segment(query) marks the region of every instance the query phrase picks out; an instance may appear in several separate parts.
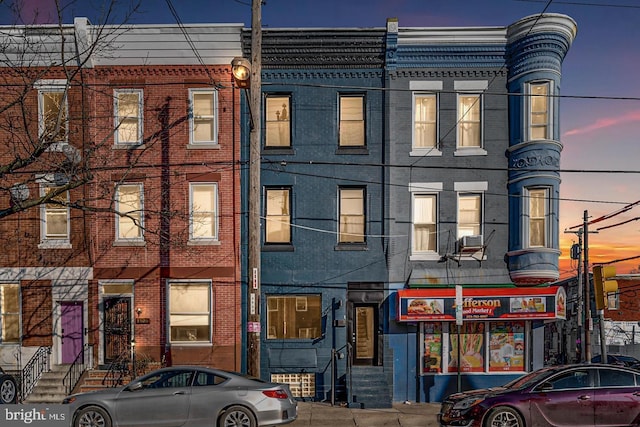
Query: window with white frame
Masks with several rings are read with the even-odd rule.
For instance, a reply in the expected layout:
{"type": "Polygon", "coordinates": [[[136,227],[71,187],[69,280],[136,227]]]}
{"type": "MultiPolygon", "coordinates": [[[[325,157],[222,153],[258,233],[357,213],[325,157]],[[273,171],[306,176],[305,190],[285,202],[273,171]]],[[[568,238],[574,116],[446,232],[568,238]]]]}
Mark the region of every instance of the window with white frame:
{"type": "Polygon", "coordinates": [[[115,113],[115,144],[136,145],[142,144],[143,132],[142,133],[143,123],[143,94],[142,90],[136,89],[130,89],[122,90],[123,89],[114,91],[115,113]]]}
{"type": "Polygon", "coordinates": [[[285,95],[269,95],[266,97],[265,126],[265,148],[286,148],[291,146],[291,135],[290,106],[290,97],[285,95]]]}
{"type": "Polygon", "coordinates": [[[190,120],[190,142],[192,145],[205,144],[217,144],[217,114],[218,94],[216,90],[202,89],[190,89],[190,96],[191,109],[190,120]]]}
{"type": "Polygon", "coordinates": [[[170,340],[173,343],[207,343],[211,342],[212,296],[211,282],[170,282],[169,287],[169,304],[170,314],[169,318],[170,340]]]}
{"type": "Polygon", "coordinates": [[[437,252],[437,195],[433,194],[413,194],[413,224],[412,243],[413,253],[433,253],[437,252]]]}
{"type": "Polygon", "coordinates": [[[481,235],[482,213],[482,194],[463,193],[458,194],[458,240],[464,236],[481,235]]]}
{"type": "Polygon", "coordinates": [[[213,240],[217,239],[218,225],[217,226],[218,218],[217,212],[218,208],[218,204],[217,183],[190,183],[190,240],[213,240]]]}
{"type": "Polygon", "coordinates": [[[286,244],[291,242],[291,223],[290,206],[291,188],[265,188],[266,207],[265,244],[286,244]]]}
{"type": "Polygon", "coordinates": [[[339,188],[339,243],[365,243],[365,188],[339,188]]]}
{"type": "Polygon", "coordinates": [[[528,239],[529,247],[546,247],[548,243],[548,227],[549,205],[549,188],[530,188],[526,190],[525,202],[527,202],[529,219],[528,224],[528,231],[529,237],[528,239]]]}
{"type": "MultiPolygon", "coordinates": [[[[69,242],[70,219],[69,198],[68,191],[63,191],[54,196],[42,205],[42,233],[41,237],[43,241],[50,241],[69,242]]],[[[59,192],[59,187],[51,186],[43,186],[41,189],[41,196],[46,196],[53,192],[54,193],[59,192]]]]}
{"type": "Polygon", "coordinates": [[[19,343],[21,334],[20,321],[21,304],[20,303],[20,285],[15,283],[0,283],[0,343],[19,343]]]}
{"type": "Polygon", "coordinates": [[[437,139],[438,135],[437,126],[437,98],[436,94],[427,94],[415,93],[413,106],[414,110],[413,119],[414,119],[413,128],[413,149],[437,148],[437,139]]]}
{"type": "Polygon", "coordinates": [[[339,124],[339,147],[365,147],[365,130],[364,95],[351,94],[347,95],[342,94],[339,99],[339,115],[340,119],[339,124]]]}
{"type": "Polygon", "coordinates": [[[547,139],[551,137],[550,132],[552,128],[551,123],[552,114],[551,103],[550,82],[536,82],[528,84],[529,100],[529,140],[536,140],[547,139]]]}
{"type": "Polygon", "coordinates": [[[481,126],[481,101],[482,99],[480,94],[466,93],[462,93],[458,95],[458,148],[480,148],[482,131],[481,126]]]}
{"type": "Polygon", "coordinates": [[[68,134],[68,110],[66,85],[61,81],[50,85],[43,83],[38,90],[39,118],[39,128],[41,140],[46,143],[67,142],[68,134]]]}
{"type": "Polygon", "coordinates": [[[322,333],[322,320],[321,299],[320,295],[312,295],[302,294],[298,295],[267,295],[267,339],[312,339],[320,337],[322,333]]]}
{"type": "Polygon", "coordinates": [[[119,184],[116,189],[116,198],[115,202],[116,214],[116,240],[139,240],[143,239],[143,228],[144,224],[143,205],[143,188],[142,184],[119,184]]]}

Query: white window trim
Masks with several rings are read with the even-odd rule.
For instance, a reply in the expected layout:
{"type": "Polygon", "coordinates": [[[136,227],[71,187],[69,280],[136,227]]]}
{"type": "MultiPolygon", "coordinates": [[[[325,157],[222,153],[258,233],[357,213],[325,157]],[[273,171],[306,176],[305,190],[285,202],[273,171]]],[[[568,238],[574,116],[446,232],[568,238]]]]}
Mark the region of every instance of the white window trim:
{"type": "Polygon", "coordinates": [[[525,85],[526,96],[525,97],[525,109],[526,114],[524,122],[525,128],[523,133],[526,137],[527,141],[540,141],[540,139],[533,139],[531,133],[532,126],[531,122],[532,100],[532,94],[531,87],[534,85],[543,84],[547,84],[548,89],[547,110],[548,117],[547,118],[547,134],[544,140],[548,140],[553,138],[554,112],[554,83],[550,80],[537,80],[535,81],[527,82],[525,85]]]}
{"type": "Polygon", "coordinates": [[[440,194],[443,189],[443,182],[425,182],[423,183],[409,183],[409,190],[411,194],[410,234],[410,242],[411,254],[409,258],[410,261],[437,261],[440,259],[439,250],[439,244],[438,233],[440,220],[439,215],[440,194]],[[436,197],[436,252],[414,252],[414,220],[413,216],[414,212],[414,200],[416,196],[420,196],[423,195],[432,195],[436,197]]]}
{"type": "MultiPolygon", "coordinates": [[[[67,229],[67,237],[62,239],[51,239],[46,237],[46,204],[42,203],[40,206],[40,242],[38,246],[39,249],[67,249],[72,248],[70,240],[71,227],[70,216],[70,209],[67,205],[66,211],[67,229]]],[[[50,187],[56,187],[61,185],[55,183],[53,176],[48,175],[35,179],[39,184],[39,194],[41,198],[46,194],[45,190],[50,187]]],[[[67,201],[69,201],[69,192],[67,189],[66,193],[67,197],[67,201]]]]}
{"type": "Polygon", "coordinates": [[[197,89],[193,88],[189,90],[189,100],[190,104],[189,113],[189,144],[188,148],[219,148],[218,136],[219,114],[218,91],[213,89],[197,89]],[[194,94],[203,94],[201,93],[211,94],[213,101],[213,140],[209,141],[194,141],[194,94]]]}
{"type": "MultiPolygon", "coordinates": [[[[412,134],[411,138],[412,146],[409,156],[412,157],[417,156],[421,157],[428,156],[434,156],[432,157],[442,156],[442,151],[440,150],[439,137],[439,118],[440,108],[439,103],[440,99],[438,93],[422,91],[423,92],[412,92],[412,111],[411,116],[412,126],[411,130],[412,134]],[[435,124],[436,128],[435,143],[434,147],[417,147],[415,144],[416,137],[415,132],[416,127],[415,118],[415,106],[417,97],[423,97],[426,96],[434,96],[436,104],[436,113],[435,124]]],[[[434,82],[436,83],[440,83],[440,87],[442,82],[434,82]]],[[[413,84],[418,82],[409,82],[413,84]]],[[[423,82],[427,84],[431,82],[423,82]]]]}
{"type": "Polygon", "coordinates": [[[114,141],[116,146],[127,146],[125,147],[139,146],[143,145],[143,125],[144,121],[143,119],[144,111],[143,106],[144,98],[142,89],[116,89],[114,92],[114,141]],[[120,142],[118,139],[119,113],[119,108],[118,104],[119,100],[118,95],[121,93],[134,93],[138,94],[138,134],[136,142],[120,142]]]}
{"type": "MultiPolygon", "coordinates": [[[[484,148],[484,101],[483,92],[477,90],[475,91],[466,91],[468,92],[461,91],[456,94],[456,149],[454,152],[454,156],[486,156],[487,152],[484,148]],[[460,146],[460,131],[461,133],[460,124],[461,119],[460,116],[460,96],[477,95],[480,106],[480,117],[479,121],[480,131],[480,145],[477,147],[468,147],[460,146]]],[[[460,83],[459,81],[454,83],[460,83]]]]}
{"type": "Polygon", "coordinates": [[[220,204],[219,197],[219,188],[217,182],[191,182],[189,185],[189,238],[188,245],[205,245],[220,244],[219,239],[219,216],[220,218],[219,209],[220,204]],[[214,196],[215,200],[214,205],[214,214],[215,232],[213,237],[193,237],[193,187],[199,185],[213,185],[214,189],[214,196]]]}
{"type": "Polygon", "coordinates": [[[67,131],[65,135],[65,139],[61,141],[44,141],[46,143],[57,146],[50,150],[57,151],[61,151],[60,147],[56,147],[61,144],[68,145],[69,129],[69,111],[67,91],[67,80],[63,79],[47,79],[38,81],[34,84],[34,88],[38,90],[38,133],[39,137],[42,137],[45,128],[44,123],[44,115],[43,94],[50,92],[59,92],[64,93],[64,104],[67,115],[66,121],[67,131]]]}
{"type": "Polygon", "coordinates": [[[191,347],[202,346],[210,346],[213,344],[214,326],[214,317],[213,285],[211,280],[167,280],[167,310],[168,314],[167,325],[167,342],[176,345],[182,345],[191,347]],[[171,287],[173,284],[180,285],[196,285],[205,284],[209,286],[208,298],[209,314],[208,312],[209,324],[209,339],[206,341],[198,341],[194,342],[186,341],[173,341],[171,338],[171,321],[170,317],[172,313],[171,306],[171,287]]]}
{"type": "Polygon", "coordinates": [[[116,212],[115,217],[115,242],[118,243],[132,244],[133,243],[144,242],[145,238],[144,233],[144,198],[143,183],[121,183],[116,186],[115,191],[115,203],[114,203],[116,212]],[[140,223],[138,226],[140,229],[140,236],[132,238],[124,238],[119,236],[120,221],[121,217],[118,213],[120,210],[119,206],[120,204],[120,188],[123,186],[134,186],[138,187],[138,191],[140,204],[140,223]]]}
{"type": "Polygon", "coordinates": [[[523,247],[528,248],[541,249],[550,248],[551,239],[550,232],[551,205],[550,201],[551,193],[551,187],[545,186],[531,186],[523,189],[523,195],[522,199],[523,207],[522,211],[523,213],[523,247]],[[541,246],[530,246],[530,197],[529,195],[531,190],[545,190],[545,222],[544,220],[545,228],[544,232],[545,240],[545,245],[541,246]]]}

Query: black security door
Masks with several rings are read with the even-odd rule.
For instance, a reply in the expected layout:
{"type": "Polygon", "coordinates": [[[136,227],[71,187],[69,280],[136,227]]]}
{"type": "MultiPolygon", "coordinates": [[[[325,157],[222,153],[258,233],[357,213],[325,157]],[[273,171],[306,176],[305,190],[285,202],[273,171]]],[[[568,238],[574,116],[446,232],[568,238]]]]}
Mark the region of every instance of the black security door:
{"type": "Polygon", "coordinates": [[[104,345],[105,363],[110,363],[123,356],[127,356],[125,353],[129,351],[131,338],[131,319],[130,310],[131,300],[127,297],[116,297],[104,299],[104,345]]]}

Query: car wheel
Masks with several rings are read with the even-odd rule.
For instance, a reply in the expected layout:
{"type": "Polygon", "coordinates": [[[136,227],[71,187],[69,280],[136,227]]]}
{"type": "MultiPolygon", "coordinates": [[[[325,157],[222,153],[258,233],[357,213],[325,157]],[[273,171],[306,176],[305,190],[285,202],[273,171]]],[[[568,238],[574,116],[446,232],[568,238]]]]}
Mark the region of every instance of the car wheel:
{"type": "Polygon", "coordinates": [[[78,411],[75,416],[73,426],[76,427],[111,427],[112,425],[111,420],[109,416],[106,411],[99,407],[95,406],[89,406],[78,411]]]}
{"type": "Polygon", "coordinates": [[[17,399],[17,385],[15,379],[10,375],[7,374],[0,376],[0,403],[5,404],[12,404],[16,403],[17,399]]]}
{"type": "Polygon", "coordinates": [[[526,427],[519,413],[513,408],[503,406],[492,409],[486,417],[484,427],[526,427]]]}
{"type": "Polygon", "coordinates": [[[256,427],[257,423],[255,418],[252,412],[246,408],[241,406],[232,406],[227,409],[221,416],[219,420],[218,427],[256,427]]]}

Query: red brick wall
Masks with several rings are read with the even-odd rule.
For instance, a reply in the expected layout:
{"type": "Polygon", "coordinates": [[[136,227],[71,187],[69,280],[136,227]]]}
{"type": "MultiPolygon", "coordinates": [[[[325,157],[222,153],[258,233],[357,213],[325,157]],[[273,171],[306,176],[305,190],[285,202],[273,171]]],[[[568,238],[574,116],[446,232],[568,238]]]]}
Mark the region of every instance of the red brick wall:
{"type": "Polygon", "coordinates": [[[633,322],[640,321],[640,279],[622,280],[618,279],[619,304],[619,308],[616,310],[605,309],[605,317],[615,321],[624,321],[633,322]]]}
{"type": "Polygon", "coordinates": [[[52,298],[51,285],[50,281],[23,281],[21,285],[22,311],[23,309],[22,324],[23,346],[52,346],[53,323],[52,308],[52,298]]]}

